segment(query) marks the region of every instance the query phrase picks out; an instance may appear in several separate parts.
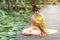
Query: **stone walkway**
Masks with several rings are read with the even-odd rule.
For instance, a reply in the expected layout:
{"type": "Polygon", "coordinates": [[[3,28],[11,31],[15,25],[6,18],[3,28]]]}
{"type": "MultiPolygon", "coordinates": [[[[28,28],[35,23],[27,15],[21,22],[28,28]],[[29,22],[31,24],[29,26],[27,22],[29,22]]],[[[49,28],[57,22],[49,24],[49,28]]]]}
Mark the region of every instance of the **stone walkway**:
{"type": "Polygon", "coordinates": [[[20,34],[17,35],[16,40],[60,40],[60,6],[58,5],[48,5],[48,6],[41,9],[41,12],[45,15],[46,23],[46,27],[48,28],[57,29],[59,31],[57,33],[45,36],[41,37],[37,36],[24,36],[20,34]]]}

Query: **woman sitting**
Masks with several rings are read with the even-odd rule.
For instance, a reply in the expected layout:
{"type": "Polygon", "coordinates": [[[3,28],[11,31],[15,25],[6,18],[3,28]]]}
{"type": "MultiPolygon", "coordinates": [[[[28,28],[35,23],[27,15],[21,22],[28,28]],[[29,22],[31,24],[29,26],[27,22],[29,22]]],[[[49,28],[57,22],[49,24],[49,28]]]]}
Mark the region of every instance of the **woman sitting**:
{"type": "Polygon", "coordinates": [[[23,30],[22,33],[24,35],[36,35],[41,36],[49,34],[52,34],[57,32],[57,30],[51,29],[47,29],[45,26],[45,20],[44,15],[39,12],[40,9],[38,5],[33,5],[33,6],[32,10],[34,15],[32,16],[30,20],[29,25],[33,25],[32,26],[23,30]]]}

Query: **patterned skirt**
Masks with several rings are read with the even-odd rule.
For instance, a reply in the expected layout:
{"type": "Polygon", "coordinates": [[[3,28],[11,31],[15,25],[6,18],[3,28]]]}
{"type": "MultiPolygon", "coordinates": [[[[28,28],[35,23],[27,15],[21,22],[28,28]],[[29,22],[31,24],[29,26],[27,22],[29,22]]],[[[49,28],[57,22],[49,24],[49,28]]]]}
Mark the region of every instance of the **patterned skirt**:
{"type": "MultiPolygon", "coordinates": [[[[42,31],[36,26],[32,26],[34,27],[30,27],[22,30],[22,34],[25,35],[32,35],[43,36],[42,33],[42,31]]],[[[43,29],[45,30],[47,34],[52,34],[57,33],[57,30],[55,29],[51,29],[45,28],[47,29],[43,29]]]]}

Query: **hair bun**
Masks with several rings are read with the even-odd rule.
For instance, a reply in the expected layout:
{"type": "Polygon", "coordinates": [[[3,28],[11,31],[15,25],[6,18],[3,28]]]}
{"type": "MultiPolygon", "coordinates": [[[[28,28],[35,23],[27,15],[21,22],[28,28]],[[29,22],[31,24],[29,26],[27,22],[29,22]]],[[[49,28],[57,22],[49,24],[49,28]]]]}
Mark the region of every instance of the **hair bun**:
{"type": "Polygon", "coordinates": [[[36,4],[32,5],[32,8],[33,12],[37,11],[41,10],[40,9],[39,5],[34,5],[36,4]]]}

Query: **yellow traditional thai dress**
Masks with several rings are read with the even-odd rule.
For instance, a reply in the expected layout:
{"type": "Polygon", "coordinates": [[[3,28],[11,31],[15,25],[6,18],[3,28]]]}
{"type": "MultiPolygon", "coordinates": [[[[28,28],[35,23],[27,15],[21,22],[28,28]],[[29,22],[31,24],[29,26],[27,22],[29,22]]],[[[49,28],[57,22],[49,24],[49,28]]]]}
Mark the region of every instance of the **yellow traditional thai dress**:
{"type": "Polygon", "coordinates": [[[27,35],[31,34],[34,35],[41,35],[42,30],[43,31],[47,33],[48,34],[52,34],[57,32],[57,30],[53,29],[49,29],[45,27],[45,19],[43,14],[39,13],[38,15],[34,15],[33,17],[35,21],[33,24],[34,25],[30,27],[23,30],[22,33],[22,34],[27,35]],[[40,29],[41,29],[41,30],[40,31],[40,29]]]}

